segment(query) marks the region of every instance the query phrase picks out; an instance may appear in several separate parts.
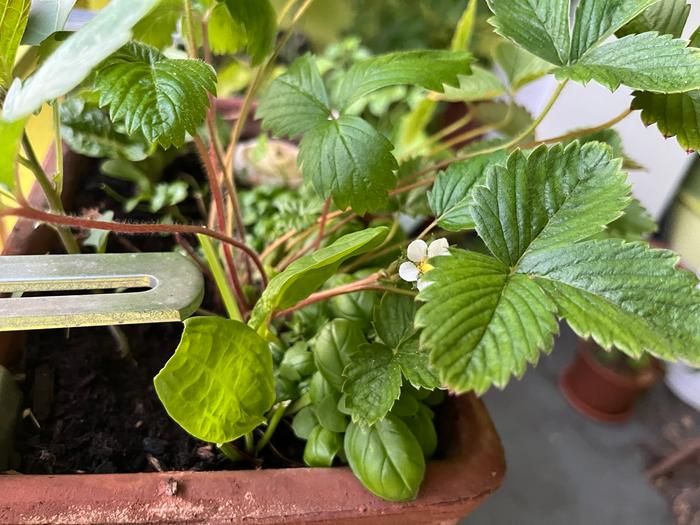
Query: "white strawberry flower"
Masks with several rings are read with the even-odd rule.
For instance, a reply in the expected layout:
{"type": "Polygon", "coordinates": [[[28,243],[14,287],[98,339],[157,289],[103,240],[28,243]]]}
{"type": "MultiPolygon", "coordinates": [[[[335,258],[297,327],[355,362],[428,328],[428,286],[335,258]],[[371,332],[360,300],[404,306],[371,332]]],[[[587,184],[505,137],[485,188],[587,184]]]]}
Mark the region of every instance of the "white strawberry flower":
{"type": "Polygon", "coordinates": [[[421,278],[434,267],[428,263],[430,258],[441,256],[449,255],[449,242],[444,238],[439,238],[432,242],[428,245],[425,241],[418,239],[410,243],[407,249],[407,256],[409,261],[402,263],[399,268],[399,276],[404,280],[408,282],[416,282],[417,290],[423,290],[432,283],[421,278]]]}

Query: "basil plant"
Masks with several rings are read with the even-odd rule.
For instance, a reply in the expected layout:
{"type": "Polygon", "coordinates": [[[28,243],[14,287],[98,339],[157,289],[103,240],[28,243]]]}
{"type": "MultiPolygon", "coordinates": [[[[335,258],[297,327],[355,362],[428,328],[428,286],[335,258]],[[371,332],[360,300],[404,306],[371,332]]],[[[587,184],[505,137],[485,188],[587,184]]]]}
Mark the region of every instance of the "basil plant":
{"type": "Polygon", "coordinates": [[[492,387],[503,388],[551,350],[562,319],[581,337],[636,358],[646,354],[700,365],[700,295],[694,274],[678,268],[679,258],[668,250],[652,249],[644,239],[656,228],[643,207],[632,197],[625,169],[634,166],[612,125],[641,111],[641,118],[692,151],[700,145],[700,31],[681,39],[690,7],[685,0],[580,0],[572,13],[569,0],[468,0],[448,49],[413,50],[374,55],[368,48],[347,60],[322,49],[300,55],[290,39],[316,3],[291,0],[278,13],[268,0],[112,0],[75,34],[63,32],[60,16],[53,25],[29,16],[30,0],[0,0],[0,186],[2,193],[0,217],[22,217],[54,226],[70,254],[89,249],[80,230],[115,234],[177,234],[213,278],[221,311],[185,320],[180,344],[153,382],[169,415],[191,435],[215,444],[233,461],[259,461],[287,423],[300,441],[306,465],[324,467],[346,463],[370,492],[398,502],[417,497],[428,461],[440,445],[433,420],[447,394],[482,393],[492,387]],[[48,103],[53,113],[53,133],[78,153],[102,159],[102,172],[128,181],[137,189],[121,210],[100,210],[103,218],[67,215],[62,205],[63,155],[58,147],[53,171],[40,164],[25,128],[32,115],[48,103]],[[536,130],[567,84],[594,81],[614,91],[622,84],[635,90],[620,114],[594,128],[576,128],[561,137],[540,137],[536,130]],[[261,122],[257,149],[263,156],[268,142],[286,140],[295,148],[297,174],[275,188],[252,187],[235,160],[253,117],[261,122]],[[558,82],[542,113],[533,115],[514,101],[520,89],[549,74],[558,82]],[[31,208],[15,182],[19,165],[33,173],[47,197],[47,209],[31,208]],[[216,100],[242,90],[232,124],[216,100]],[[177,184],[164,180],[167,166],[187,166],[192,173],[177,184]],[[156,215],[152,223],[128,221],[130,211],[139,206],[156,215]],[[202,216],[187,216],[181,203],[197,199],[202,216]],[[425,218],[417,229],[405,228],[405,215],[425,218]],[[182,160],[197,154],[201,171],[182,160]]]}

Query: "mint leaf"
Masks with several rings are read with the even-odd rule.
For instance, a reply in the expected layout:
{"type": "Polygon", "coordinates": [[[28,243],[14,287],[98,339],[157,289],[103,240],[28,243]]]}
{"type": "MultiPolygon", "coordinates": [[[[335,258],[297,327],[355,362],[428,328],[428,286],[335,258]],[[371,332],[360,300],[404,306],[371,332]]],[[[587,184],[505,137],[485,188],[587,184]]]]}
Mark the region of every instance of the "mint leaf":
{"type": "Polygon", "coordinates": [[[493,385],[503,388],[512,374],[522,376],[528,363],[536,363],[541,351],[550,351],[558,327],[555,316],[556,306],[538,286],[525,275],[511,273],[509,267],[492,257],[453,249],[452,256],[433,258],[435,266],[427,275],[432,284],[420,293],[419,298],[428,302],[419,309],[415,324],[423,328],[420,341],[422,348],[431,350],[431,362],[438,372],[442,383],[459,392],[471,390],[481,393],[493,385]]]}
{"type": "Polygon", "coordinates": [[[700,151],[700,89],[687,92],[667,95],[647,92],[635,92],[632,104],[632,109],[642,109],[641,118],[645,125],[657,124],[659,131],[666,137],[675,136],[682,147],[688,151],[700,151]]]}
{"type": "Polygon", "coordinates": [[[487,175],[486,168],[491,164],[505,162],[506,156],[505,151],[501,150],[495,153],[487,155],[481,155],[465,161],[453,163],[445,170],[438,173],[432,190],[428,192],[428,201],[431,209],[438,221],[438,225],[442,228],[449,231],[460,231],[474,228],[470,207],[472,199],[472,191],[476,185],[483,183],[487,175]]]}
{"type": "Polygon", "coordinates": [[[395,188],[397,163],[392,154],[393,145],[371,125],[359,117],[344,115],[336,119],[328,120],[307,131],[300,144],[299,161],[304,177],[310,180],[317,194],[324,199],[331,195],[336,206],[341,209],[352,207],[353,211],[360,215],[377,209],[386,204],[389,190],[395,188]]]}
{"type": "Polygon", "coordinates": [[[568,63],[570,42],[569,29],[569,0],[488,0],[489,6],[494,15],[489,21],[495,28],[497,33],[511,40],[531,53],[553,64],[562,65],[568,63]]]}
{"type": "Polygon", "coordinates": [[[573,143],[565,148],[559,144],[553,148],[539,147],[526,158],[522,152],[517,151],[510,156],[505,166],[491,166],[486,186],[477,187],[474,191],[474,204],[471,209],[477,231],[492,253],[506,265],[514,267],[527,252],[549,249],[581,240],[602,231],[605,225],[619,217],[629,200],[629,188],[620,169],[620,160],[612,158],[610,148],[600,143],[579,144],[573,143]]]}
{"type": "Polygon", "coordinates": [[[401,369],[391,349],[383,344],[363,344],[351,354],[349,362],[343,373],[346,379],[343,385],[343,391],[346,395],[346,406],[351,410],[353,422],[360,422],[368,425],[372,425],[384,418],[400,395],[402,382],[401,369]]]}
{"type": "Polygon", "coordinates": [[[32,6],[29,15],[29,20],[21,42],[24,45],[38,45],[55,32],[63,30],[69,15],[77,0],[42,0],[32,2],[32,6]]]}
{"type": "Polygon", "coordinates": [[[642,242],[627,243],[612,239],[599,241],[588,241],[572,246],[558,248],[545,253],[534,254],[524,260],[519,270],[535,277],[535,281],[556,301],[561,316],[565,318],[576,332],[583,337],[592,336],[598,344],[606,348],[616,347],[635,357],[646,351],[667,360],[685,359],[690,362],[698,362],[700,358],[700,290],[696,289],[697,279],[690,272],[676,269],[679,257],[667,250],[651,250],[642,242]]]}
{"type": "Polygon", "coordinates": [[[185,143],[185,133],[194,134],[204,119],[209,104],[208,93],[216,94],[216,75],[211,67],[197,60],[167,58],[154,48],[136,43],[130,43],[102,64],[96,74],[95,87],[99,94],[99,104],[109,108],[110,118],[114,121],[123,121],[128,135],[140,131],[149,142],[158,142],[164,149],[171,146],[180,147],[185,143]]]}
{"type": "Polygon", "coordinates": [[[276,78],[267,89],[260,100],[256,117],[263,120],[263,128],[271,130],[278,135],[292,137],[298,136],[326,123],[331,116],[331,111],[327,93],[324,84],[314,60],[310,55],[305,55],[295,61],[286,73],[276,78]]]}
{"type": "Polygon", "coordinates": [[[403,421],[396,416],[390,414],[374,426],[368,427],[353,423],[350,424],[345,435],[344,447],[350,467],[355,475],[369,491],[382,498],[395,501],[405,501],[414,499],[417,495],[425,473],[425,460],[420,444],[403,421]]]}
{"type": "Polygon", "coordinates": [[[595,47],[583,55],[577,62],[556,71],[557,78],[569,78],[575,81],[585,83],[593,79],[614,91],[623,83],[634,89],[665,93],[672,93],[688,91],[700,87],[700,50],[687,46],[688,42],[680,39],[674,39],[669,35],[660,35],[651,32],[629,35],[615,41],[595,47]]]}
{"type": "Polygon", "coordinates": [[[67,99],[60,107],[62,136],[74,152],[96,158],[122,158],[132,161],[140,161],[144,159],[151,153],[151,149],[142,137],[130,137],[116,126],[112,122],[104,110],[82,97],[76,96],[67,99]]]}
{"type": "Polygon", "coordinates": [[[508,80],[512,91],[516,91],[525,85],[543,76],[551,71],[554,66],[529,52],[506,41],[499,43],[494,52],[494,58],[496,62],[503,70],[508,80]]]}
{"type": "Polygon", "coordinates": [[[275,396],[271,354],[265,341],[252,330],[240,322],[216,317],[193,317],[184,322],[185,327],[180,344],[173,355],[154,379],[156,393],[170,416],[188,432],[199,439],[214,443],[223,443],[232,441],[252,430],[265,421],[265,414],[273,404],[275,396]]]}
{"type": "Polygon", "coordinates": [[[223,0],[233,19],[245,27],[247,43],[247,50],[251,57],[253,66],[260,64],[264,58],[272,52],[277,29],[276,12],[269,0],[223,0]]]}
{"type": "Polygon", "coordinates": [[[466,75],[470,73],[471,54],[464,52],[456,52],[437,50],[420,50],[397,52],[366,59],[354,64],[343,77],[334,98],[337,107],[341,112],[365,95],[382,88],[401,84],[418,85],[430,90],[442,92],[444,84],[454,85],[458,83],[458,75],[466,75]]]}
{"type": "Polygon", "coordinates": [[[478,66],[472,66],[472,74],[467,76],[461,75],[458,76],[458,87],[454,87],[447,85],[444,88],[444,95],[438,97],[443,100],[465,102],[491,99],[503,95],[505,91],[503,84],[495,74],[488,70],[478,66]]]}
{"type": "Polygon", "coordinates": [[[571,62],[575,62],[586,54],[588,50],[611,35],[621,27],[639,14],[645,9],[659,0],[615,0],[611,2],[607,0],[581,0],[577,6],[574,26],[572,34],[572,40],[570,58],[571,62]]]}
{"type": "Polygon", "coordinates": [[[357,324],[343,319],[335,319],[324,326],[319,332],[312,344],[312,348],[315,362],[319,371],[332,387],[340,391],[344,382],[343,371],[349,362],[351,353],[360,346],[367,343],[362,330],[357,324]]]}
{"type": "Polygon", "coordinates": [[[15,79],[7,94],[3,108],[3,119],[8,120],[16,120],[29,115],[40,108],[43,103],[64,95],[79,85],[97,65],[128,42],[131,37],[131,28],[141,19],[149,13],[158,0],[143,0],[136,3],[130,0],[113,0],[80,30],[67,38],[50,56],[31,77],[23,81],[15,79]]]}
{"type": "Polygon", "coordinates": [[[348,234],[340,238],[330,245],[303,257],[292,263],[281,273],[275,276],[269,283],[253,310],[249,324],[257,330],[267,323],[274,312],[278,310],[290,307],[307,297],[323,285],[337,270],[340,265],[347,259],[371,250],[381,244],[388,232],[388,227],[376,227],[348,234]]]}
{"type": "Polygon", "coordinates": [[[0,186],[9,189],[14,188],[15,176],[17,165],[16,161],[22,136],[26,122],[26,119],[19,120],[14,122],[7,122],[0,119],[0,186]]]}
{"type": "Polygon", "coordinates": [[[341,434],[327,430],[319,425],[314,428],[308,437],[303,456],[304,461],[308,466],[315,467],[330,467],[335,457],[342,447],[343,441],[341,434]]]}
{"type": "Polygon", "coordinates": [[[133,38],[145,44],[161,49],[172,44],[173,40],[173,35],[177,30],[177,25],[183,13],[183,2],[180,0],[160,0],[155,8],[134,27],[133,32],[133,38]]]}
{"type": "Polygon", "coordinates": [[[621,37],[631,34],[642,33],[650,31],[656,31],[661,34],[669,34],[676,38],[680,38],[690,12],[690,4],[686,4],[686,0],[665,0],[658,1],[647,8],[636,17],[616,32],[617,37],[621,37]]]}
{"type": "Polygon", "coordinates": [[[30,8],[31,0],[0,0],[0,86],[6,87],[10,84],[12,77],[12,72],[17,51],[23,34],[26,27],[30,8]]]}

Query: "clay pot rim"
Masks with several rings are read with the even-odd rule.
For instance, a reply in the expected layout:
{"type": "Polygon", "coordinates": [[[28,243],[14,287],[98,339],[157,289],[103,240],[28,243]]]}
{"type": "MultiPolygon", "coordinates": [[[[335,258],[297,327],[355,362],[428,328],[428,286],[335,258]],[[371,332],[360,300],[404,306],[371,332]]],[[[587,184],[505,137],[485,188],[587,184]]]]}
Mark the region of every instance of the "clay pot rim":
{"type": "Polygon", "coordinates": [[[605,379],[616,386],[633,390],[642,390],[651,386],[659,377],[661,373],[661,365],[655,360],[647,367],[635,373],[627,374],[606,366],[598,361],[593,354],[593,350],[597,345],[590,341],[582,341],[577,350],[577,355],[586,362],[588,366],[605,379]]]}

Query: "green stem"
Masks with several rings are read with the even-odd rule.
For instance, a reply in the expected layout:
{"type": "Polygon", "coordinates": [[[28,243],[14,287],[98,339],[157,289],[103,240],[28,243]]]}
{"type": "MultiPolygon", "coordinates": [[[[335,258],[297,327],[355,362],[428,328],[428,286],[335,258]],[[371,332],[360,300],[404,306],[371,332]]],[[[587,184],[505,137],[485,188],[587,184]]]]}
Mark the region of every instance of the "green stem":
{"type": "MultiPolygon", "coordinates": [[[[28,166],[33,173],[36,179],[43,191],[50,209],[55,214],[65,215],[65,211],[60,197],[40,163],[35,153],[26,133],[22,135],[22,143],[28,162],[28,166]]],[[[80,248],[73,234],[69,228],[58,226],[56,230],[66,250],[70,254],[76,254],[80,253],[80,248]]]]}
{"type": "Polygon", "coordinates": [[[56,169],[54,176],[54,186],[58,195],[62,194],[63,186],[63,147],[61,131],[60,108],[60,101],[56,99],[52,103],[54,136],[55,145],[56,169]]]}
{"type": "Polygon", "coordinates": [[[262,437],[256,447],[256,453],[260,452],[267,444],[275,433],[279,423],[286,412],[287,406],[285,403],[280,403],[273,413],[268,423],[268,425],[262,437]]]}
{"type": "Polygon", "coordinates": [[[241,455],[231,443],[222,443],[216,445],[222,453],[229,459],[235,462],[240,461],[244,458],[241,455]]]}
{"type": "Polygon", "coordinates": [[[218,289],[220,293],[228,314],[231,319],[242,322],[242,316],[237,303],[236,299],[230,286],[223,267],[221,263],[213,243],[211,239],[199,233],[197,237],[202,247],[206,259],[208,263],[218,289]]]}
{"type": "Polygon", "coordinates": [[[247,454],[251,456],[254,454],[255,450],[255,446],[253,434],[252,432],[249,432],[244,435],[245,446],[245,450],[247,454]]]}
{"type": "Polygon", "coordinates": [[[192,0],[184,0],[185,23],[188,52],[191,58],[197,58],[197,50],[194,29],[194,22],[193,13],[192,0]]]}
{"type": "Polygon", "coordinates": [[[308,391],[290,405],[289,406],[286,412],[286,414],[290,415],[295,414],[307,406],[311,405],[311,399],[310,394],[308,391]]]}

